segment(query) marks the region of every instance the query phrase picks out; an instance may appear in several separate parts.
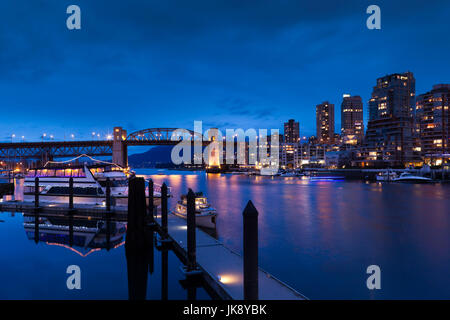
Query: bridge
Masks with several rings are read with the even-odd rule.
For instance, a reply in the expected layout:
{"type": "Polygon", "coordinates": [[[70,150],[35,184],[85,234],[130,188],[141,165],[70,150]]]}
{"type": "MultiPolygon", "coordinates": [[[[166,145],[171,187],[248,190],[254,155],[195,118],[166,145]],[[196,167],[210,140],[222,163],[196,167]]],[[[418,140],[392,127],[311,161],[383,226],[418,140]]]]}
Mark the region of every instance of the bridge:
{"type": "MultiPolygon", "coordinates": [[[[137,131],[127,135],[127,132],[121,127],[115,127],[112,140],[72,141],[52,141],[34,142],[0,143],[0,161],[17,162],[24,160],[35,160],[43,163],[56,158],[66,158],[75,157],[82,154],[93,156],[112,156],[113,162],[125,167],[128,162],[128,154],[127,150],[128,146],[145,146],[168,145],[176,145],[183,138],[201,139],[202,135],[189,130],[184,129],[182,134],[174,128],[153,128],[137,131]]],[[[210,141],[203,141],[202,145],[208,145],[210,141]]]]}

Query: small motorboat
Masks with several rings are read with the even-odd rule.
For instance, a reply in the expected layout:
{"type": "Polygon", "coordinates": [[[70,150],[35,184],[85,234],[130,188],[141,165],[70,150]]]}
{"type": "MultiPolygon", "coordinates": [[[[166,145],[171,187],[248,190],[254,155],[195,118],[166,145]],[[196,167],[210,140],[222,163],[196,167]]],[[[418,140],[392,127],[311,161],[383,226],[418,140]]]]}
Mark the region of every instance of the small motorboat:
{"type": "Polygon", "coordinates": [[[409,172],[404,172],[397,178],[395,178],[391,181],[396,182],[400,182],[419,183],[428,183],[433,182],[433,180],[429,178],[420,176],[414,175],[409,172]]]}
{"type": "Polygon", "coordinates": [[[380,172],[376,177],[376,181],[381,182],[388,182],[392,181],[398,177],[397,173],[391,170],[388,170],[384,172],[380,172]]]}
{"type": "Polygon", "coordinates": [[[280,172],[279,176],[282,177],[298,177],[298,174],[296,172],[292,171],[283,171],[285,172],[280,172]]]}
{"type": "MultiPolygon", "coordinates": [[[[196,225],[200,227],[216,229],[216,219],[217,213],[215,209],[207,202],[207,198],[203,195],[202,191],[195,194],[195,211],[196,225]]],[[[182,194],[180,202],[178,200],[175,210],[171,211],[174,214],[182,218],[187,219],[187,196],[182,194]]]]}

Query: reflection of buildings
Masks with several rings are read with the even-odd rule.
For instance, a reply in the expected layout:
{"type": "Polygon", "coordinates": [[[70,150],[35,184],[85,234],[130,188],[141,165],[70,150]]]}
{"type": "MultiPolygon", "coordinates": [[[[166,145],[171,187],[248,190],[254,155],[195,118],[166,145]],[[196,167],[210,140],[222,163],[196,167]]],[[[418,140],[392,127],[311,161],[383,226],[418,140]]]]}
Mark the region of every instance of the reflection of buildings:
{"type": "Polygon", "coordinates": [[[438,165],[448,161],[450,158],[450,84],[441,84],[433,86],[432,91],[417,96],[416,109],[416,120],[421,142],[421,150],[426,162],[438,165]]]}
{"type": "Polygon", "coordinates": [[[91,253],[97,250],[115,248],[123,243],[123,237],[126,231],[126,227],[124,223],[103,220],[99,221],[83,219],[75,219],[71,217],[63,216],[33,216],[24,216],[24,229],[29,240],[33,240],[37,242],[43,242],[49,245],[57,245],[69,248],[76,252],[82,256],[86,256],[91,253]]]}
{"type": "Polygon", "coordinates": [[[368,165],[385,164],[396,166],[400,166],[417,161],[417,149],[415,149],[413,114],[415,95],[415,80],[412,72],[408,72],[400,74],[392,74],[377,79],[377,85],[373,88],[372,97],[369,102],[369,120],[363,149],[361,154],[363,163],[368,165]]]}
{"type": "Polygon", "coordinates": [[[344,145],[345,144],[355,145],[360,143],[364,136],[363,111],[363,105],[361,96],[357,96],[343,95],[343,101],[341,105],[341,132],[344,145]]]}
{"type": "Polygon", "coordinates": [[[334,122],[334,104],[331,104],[327,101],[316,106],[316,123],[317,137],[320,143],[327,144],[333,144],[335,136],[334,131],[335,127],[334,122]]]}

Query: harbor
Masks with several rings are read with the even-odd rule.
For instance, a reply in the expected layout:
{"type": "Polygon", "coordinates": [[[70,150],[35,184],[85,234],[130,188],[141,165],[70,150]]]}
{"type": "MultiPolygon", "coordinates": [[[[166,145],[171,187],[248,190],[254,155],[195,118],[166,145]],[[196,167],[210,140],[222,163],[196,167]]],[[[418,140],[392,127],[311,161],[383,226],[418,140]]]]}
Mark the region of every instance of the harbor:
{"type": "Polygon", "coordinates": [[[80,1],[72,3],[27,0],[2,2],[1,55],[0,186],[0,300],[44,301],[44,311],[51,300],[86,300],[105,317],[107,309],[115,313],[125,305],[176,319],[269,319],[288,318],[310,307],[325,309],[314,301],[341,300],[450,300],[450,91],[448,51],[450,1],[381,1],[375,5],[358,1],[141,1],[80,1]]]}
{"type": "MultiPolygon", "coordinates": [[[[261,284],[268,280],[283,284],[276,286],[291,294],[291,299],[301,299],[304,295],[310,299],[345,297],[387,298],[398,295],[414,298],[441,296],[447,293],[445,281],[436,282],[433,291],[422,291],[428,282],[421,274],[434,277],[427,272],[418,274],[412,288],[399,279],[390,281],[390,290],[377,293],[376,297],[364,296],[368,292],[357,285],[366,274],[358,267],[378,262],[391,274],[400,273],[412,276],[408,263],[414,260],[418,270],[433,270],[432,274],[439,275],[450,258],[446,238],[445,207],[449,202],[447,184],[409,184],[368,182],[352,180],[311,180],[298,178],[253,176],[230,174],[207,174],[203,171],[184,171],[153,169],[136,169],[136,175],[171,187],[172,195],[168,200],[168,211],[175,207],[179,198],[189,190],[202,190],[217,211],[217,228],[213,231],[196,228],[197,262],[202,273],[209,276],[196,289],[197,299],[238,299],[242,297],[242,279],[243,229],[242,212],[250,199],[259,212],[259,270],[261,284]],[[218,263],[221,254],[232,263],[226,271],[228,263],[218,263]],[[348,282],[354,286],[341,285],[348,282]]],[[[49,251],[50,256],[63,254],[68,263],[77,261],[79,255],[69,250],[70,219],[91,223],[95,221],[127,223],[127,212],[113,207],[109,213],[102,204],[95,210],[75,204],[75,210],[69,215],[69,203],[47,206],[41,203],[39,217],[65,221],[59,229],[64,235],[64,249],[57,245],[49,251]]],[[[172,258],[170,274],[182,280],[187,279],[182,270],[186,264],[187,228],[186,220],[169,213],[167,222],[171,245],[165,249],[172,258]]],[[[105,258],[113,257],[119,273],[116,278],[125,280],[120,286],[99,296],[92,292],[89,297],[127,298],[125,267],[120,261],[124,259],[123,245],[115,248],[112,243],[110,249],[105,245],[89,254],[83,264],[94,262],[96,256],[105,258]]],[[[3,201],[0,206],[1,229],[11,222],[35,216],[33,203],[20,207],[19,201],[3,201]]],[[[154,216],[159,226],[153,232],[159,236],[154,242],[155,269],[158,265],[156,257],[161,257],[161,205],[154,216]]],[[[188,298],[187,288],[173,283],[170,289],[180,299],[188,298]]],[[[160,299],[160,287],[153,289],[154,281],[149,280],[148,298],[160,299]]],[[[30,247],[31,252],[48,245],[44,236],[37,247],[30,247]]],[[[260,300],[265,298],[272,290],[260,291],[260,300]]],[[[86,285],[91,286],[101,280],[90,279],[86,285]]],[[[25,234],[13,237],[20,243],[25,234]]],[[[93,272],[97,267],[92,265],[85,272],[93,272]]],[[[43,255],[32,259],[47,259],[43,255]]]]}
{"type": "MultiPolygon", "coordinates": [[[[185,265],[184,271],[191,300],[196,298],[196,287],[203,283],[212,297],[224,300],[305,300],[304,296],[269,273],[259,268],[258,261],[257,211],[249,201],[243,215],[245,221],[247,206],[253,207],[253,239],[244,240],[244,246],[251,241],[253,245],[243,257],[197,227],[195,220],[195,204],[196,196],[191,190],[187,197],[187,220],[168,213],[168,189],[164,184],[162,190],[162,197],[158,216],[153,215],[158,212],[158,207],[154,205],[153,196],[146,202],[146,196],[144,179],[140,178],[131,178],[128,192],[129,202],[127,207],[121,206],[111,207],[111,199],[105,198],[105,205],[95,206],[88,204],[74,204],[74,195],[73,178],[71,177],[67,203],[43,203],[39,201],[39,178],[35,178],[36,184],[34,202],[12,200],[0,202],[0,211],[21,212],[34,219],[34,224],[27,223],[34,228],[34,237],[37,244],[41,230],[40,219],[59,219],[64,218],[68,219],[68,227],[61,230],[68,231],[69,247],[73,247],[74,239],[74,220],[105,221],[108,228],[106,249],[111,249],[110,222],[125,222],[128,226],[125,244],[134,248],[129,250],[133,256],[146,256],[149,250],[153,250],[153,243],[149,249],[146,239],[153,239],[155,231],[160,235],[160,250],[172,249],[185,265]],[[246,285],[247,278],[253,278],[252,285],[246,285]],[[188,205],[192,199],[192,206],[188,205]],[[137,188],[142,185],[142,189],[137,188]]],[[[129,294],[129,299],[145,299],[147,294],[137,291],[129,294]]],[[[108,180],[105,194],[111,198],[111,188],[108,180]]],[[[151,179],[150,186],[154,187],[151,179]]],[[[140,288],[143,284],[137,284],[140,288]]]]}

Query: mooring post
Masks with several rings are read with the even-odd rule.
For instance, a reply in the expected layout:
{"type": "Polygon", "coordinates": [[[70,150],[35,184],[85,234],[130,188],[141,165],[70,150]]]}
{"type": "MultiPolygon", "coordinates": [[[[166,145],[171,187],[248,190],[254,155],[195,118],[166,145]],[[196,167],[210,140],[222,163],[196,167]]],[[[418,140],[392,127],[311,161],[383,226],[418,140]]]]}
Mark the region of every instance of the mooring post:
{"type": "Polygon", "coordinates": [[[258,300],[258,234],[258,212],[251,201],[248,202],[243,212],[243,242],[244,264],[244,300],[258,300]]]}
{"type": "Polygon", "coordinates": [[[39,177],[36,177],[35,180],[35,208],[39,208],[39,177]]]}
{"type": "Polygon", "coordinates": [[[36,211],[36,213],[34,217],[34,224],[35,222],[34,229],[34,240],[37,245],[39,241],[39,234],[40,236],[39,227],[39,220],[40,220],[38,211],[36,211]]]}
{"type": "Polygon", "coordinates": [[[107,178],[106,181],[106,200],[105,198],[106,211],[109,212],[111,211],[111,183],[110,178],[107,178]]]}
{"type": "Polygon", "coordinates": [[[148,182],[148,220],[151,225],[155,223],[154,214],[154,184],[152,179],[149,179],[148,182]]]}
{"type": "Polygon", "coordinates": [[[196,264],[196,234],[195,201],[195,194],[190,188],[187,197],[187,249],[188,263],[187,268],[189,272],[195,270],[196,264]]]}
{"type": "Polygon", "coordinates": [[[69,180],[69,213],[72,213],[73,207],[73,198],[74,194],[73,177],[70,177],[69,180]]]}
{"type": "Polygon", "coordinates": [[[167,186],[164,182],[161,188],[161,221],[163,236],[164,240],[169,235],[167,234],[168,230],[168,196],[167,192],[168,192],[167,186]]]}
{"type": "Polygon", "coordinates": [[[147,293],[147,285],[149,269],[148,252],[147,242],[145,238],[145,226],[147,210],[145,188],[145,182],[143,178],[133,178],[129,180],[128,219],[128,225],[126,235],[125,249],[127,264],[129,300],[145,300],[147,293]]]}

